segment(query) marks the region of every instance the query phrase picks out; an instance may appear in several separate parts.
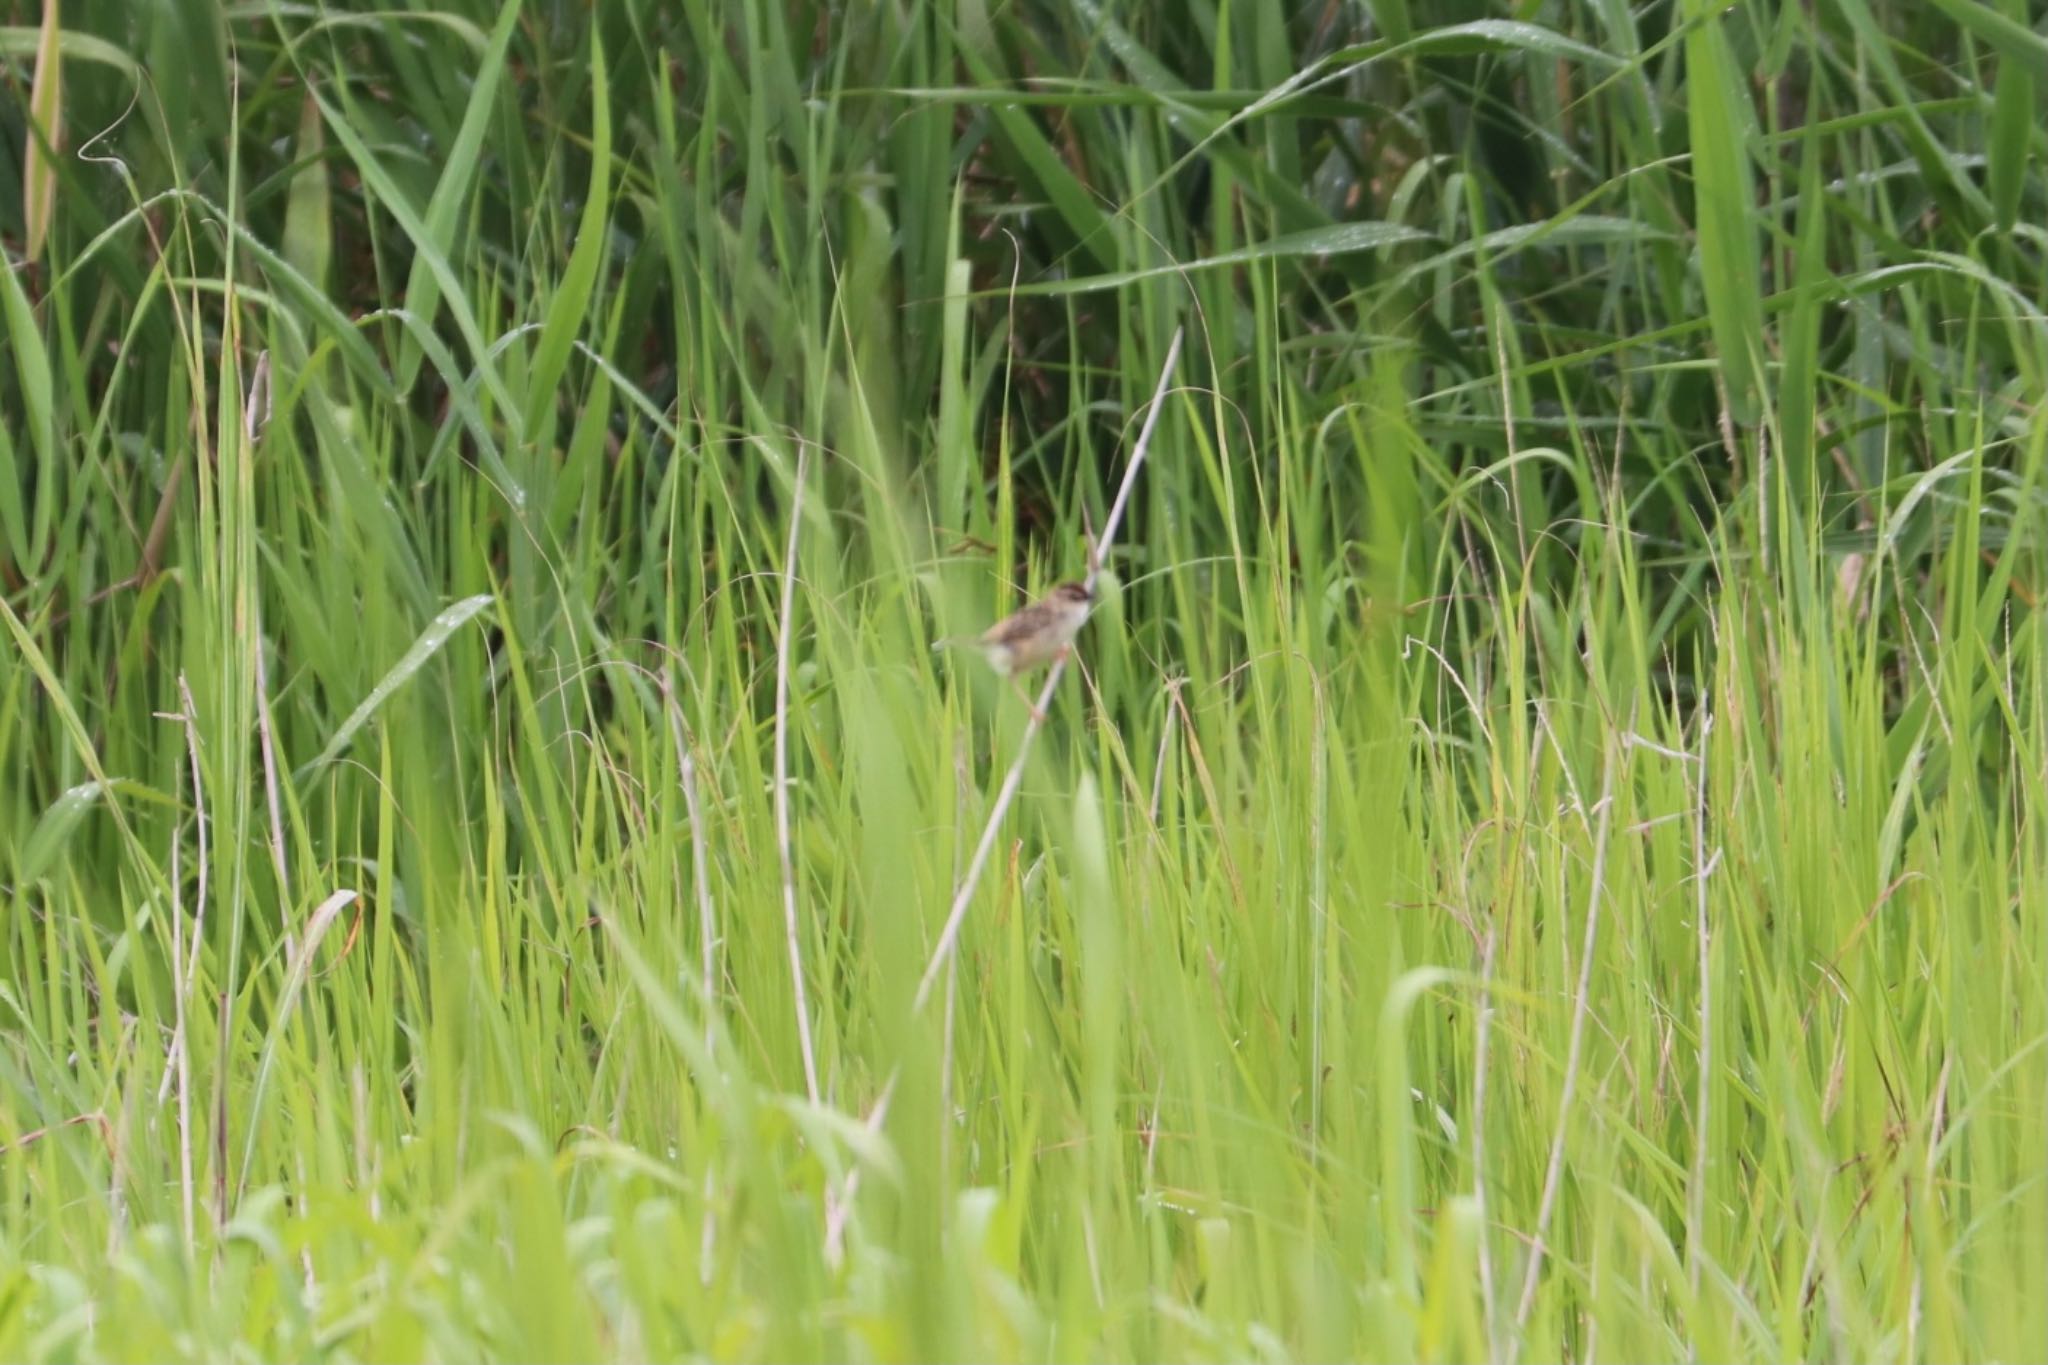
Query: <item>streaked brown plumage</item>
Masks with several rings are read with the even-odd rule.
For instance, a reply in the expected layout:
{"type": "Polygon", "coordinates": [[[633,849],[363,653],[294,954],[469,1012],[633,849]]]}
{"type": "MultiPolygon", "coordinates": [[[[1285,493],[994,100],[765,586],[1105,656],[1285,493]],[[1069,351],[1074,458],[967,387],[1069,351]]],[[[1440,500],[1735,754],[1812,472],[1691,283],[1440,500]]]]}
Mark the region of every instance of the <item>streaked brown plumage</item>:
{"type": "Polygon", "coordinates": [[[1009,680],[1022,696],[1016,677],[1047,665],[1067,651],[1086,622],[1094,601],[1091,591],[1081,583],[1068,582],[1055,587],[1044,599],[1026,606],[978,636],[940,640],[933,648],[959,646],[976,648],[998,675],[1009,680]]]}

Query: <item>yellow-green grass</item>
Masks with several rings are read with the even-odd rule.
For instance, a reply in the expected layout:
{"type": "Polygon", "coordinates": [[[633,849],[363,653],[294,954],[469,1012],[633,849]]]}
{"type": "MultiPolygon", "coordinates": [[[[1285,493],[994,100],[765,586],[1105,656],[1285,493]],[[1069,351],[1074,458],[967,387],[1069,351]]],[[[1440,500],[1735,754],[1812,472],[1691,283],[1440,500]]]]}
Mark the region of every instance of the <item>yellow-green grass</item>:
{"type": "Polygon", "coordinates": [[[1312,5],[485,3],[422,10],[70,0],[47,41],[35,6],[2,17],[0,338],[0,1359],[2026,1360],[2048,1349],[2048,678],[2041,635],[2048,341],[2039,5],[2007,3],[1312,5]],[[1001,682],[928,649],[1084,567],[1177,328],[1187,342],[1104,589],[929,1003],[912,1002],[1028,717],[1001,682]],[[63,52],[55,157],[32,85],[63,52]]]}

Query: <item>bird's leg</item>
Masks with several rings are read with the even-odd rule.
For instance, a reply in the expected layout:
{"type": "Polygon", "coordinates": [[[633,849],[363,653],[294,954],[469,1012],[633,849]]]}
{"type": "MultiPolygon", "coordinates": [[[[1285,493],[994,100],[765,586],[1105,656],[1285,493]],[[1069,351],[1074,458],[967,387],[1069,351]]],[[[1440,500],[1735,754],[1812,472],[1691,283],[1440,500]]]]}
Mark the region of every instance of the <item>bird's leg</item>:
{"type": "Polygon", "coordinates": [[[1011,675],[1009,680],[1013,688],[1038,723],[1043,724],[1047,721],[1046,715],[1036,704],[1025,690],[1017,675],[1011,675]]]}

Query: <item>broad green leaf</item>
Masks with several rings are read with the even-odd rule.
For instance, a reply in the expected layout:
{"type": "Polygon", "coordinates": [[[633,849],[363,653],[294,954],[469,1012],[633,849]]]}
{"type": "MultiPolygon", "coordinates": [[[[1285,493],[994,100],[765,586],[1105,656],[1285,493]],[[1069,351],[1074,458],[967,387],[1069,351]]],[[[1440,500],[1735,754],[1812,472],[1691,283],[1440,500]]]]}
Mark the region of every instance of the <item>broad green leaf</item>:
{"type": "Polygon", "coordinates": [[[1087,964],[1082,983],[1083,1015],[1099,1022],[1088,1031],[1083,1051],[1084,1089],[1092,1120],[1105,1126],[1112,1123],[1115,1059],[1121,1044],[1118,1001],[1123,988],[1121,915],[1116,901],[1111,856],[1100,787],[1092,770],[1082,770],[1071,807],[1072,831],[1068,850],[1073,864],[1073,897],[1083,961],[1087,964]]]}
{"type": "Polygon", "coordinates": [[[1583,214],[1500,228],[1480,238],[1454,243],[1441,251],[1406,264],[1398,276],[1398,283],[1406,283],[1441,268],[1446,264],[1483,252],[1496,263],[1519,251],[1537,247],[1582,247],[1666,241],[1671,235],[1638,220],[1583,214]]]}
{"type": "Polygon", "coordinates": [[[1533,223],[1520,224],[1490,232],[1480,240],[1489,255],[1498,256],[1529,245],[1576,246],[1666,240],[1669,234],[1639,220],[1594,214],[1576,214],[1533,223]]]}
{"type": "MultiPolygon", "coordinates": [[[[25,430],[38,473],[34,506],[26,525],[7,524],[16,563],[28,566],[40,561],[46,541],[61,476],[55,432],[53,384],[46,344],[18,272],[0,265],[0,314],[4,314],[6,338],[13,353],[22,406],[18,428],[25,430]]],[[[10,508],[17,522],[22,511],[18,504],[19,477],[10,478],[5,494],[0,494],[0,509],[10,508]]],[[[8,452],[0,452],[0,463],[13,464],[8,452]]],[[[0,472],[14,477],[16,471],[9,469],[0,472]]]]}
{"type": "Polygon", "coordinates": [[[1606,70],[1617,70],[1628,64],[1622,59],[1537,24],[1501,19],[1483,19],[1432,30],[1418,35],[1388,51],[1389,56],[1414,54],[1457,55],[1488,52],[1521,51],[1575,61],[1606,70]]]}
{"type": "MultiPolygon", "coordinates": [[[[73,30],[59,33],[57,41],[64,57],[109,66],[119,71],[132,82],[139,82],[142,70],[131,55],[116,45],[93,35],[73,30]]],[[[0,56],[17,57],[38,53],[45,35],[41,26],[0,26],[0,56]]]]}
{"type": "Polygon", "coordinates": [[[1588,45],[1540,25],[1515,20],[1483,19],[1446,26],[1398,39],[1389,30],[1383,38],[1337,50],[1323,59],[1322,68],[1316,75],[1373,62],[1419,55],[1460,55],[1477,53],[1523,51],[1575,61],[1609,70],[1618,70],[1630,64],[1626,59],[1588,45]]]}
{"type": "MultiPolygon", "coordinates": [[[[1411,242],[1432,240],[1429,233],[1401,224],[1380,222],[1350,222],[1283,235],[1259,244],[1173,265],[1019,286],[1014,292],[1020,295],[1064,295],[1118,288],[1143,280],[1271,260],[1335,256],[1382,249],[1411,242]]],[[[1012,292],[1006,287],[988,292],[1005,294],[1012,292]]]]}
{"type": "Polygon", "coordinates": [[[301,776],[332,761],[341,754],[382,705],[424,667],[444,646],[455,631],[493,603],[492,595],[480,594],[462,600],[437,615],[400,659],[372,689],[331,738],[319,756],[294,776],[301,776]]]}
{"type": "Polygon", "coordinates": [[[1687,101],[1695,190],[1695,226],[1699,236],[1701,285],[1734,417],[1744,423],[1754,420],[1759,373],[1765,354],[1760,300],[1761,264],[1753,213],[1755,194],[1747,143],[1749,121],[1738,101],[1739,85],[1717,7],[1705,0],[1696,0],[1690,8],[1694,21],[1686,34],[1687,101]]]}
{"type": "Polygon", "coordinates": [[[23,210],[25,219],[25,256],[30,262],[39,259],[54,213],[57,185],[56,157],[61,147],[62,76],[60,0],[44,0],[43,21],[35,58],[24,148],[23,210]]]}
{"type": "Polygon", "coordinates": [[[1413,1208],[1419,1160],[1415,1147],[1413,1102],[1409,1082],[1407,1027],[1413,1008],[1429,993],[1462,980],[1457,972],[1440,966],[1422,966],[1404,972],[1387,989],[1379,1010],[1378,1119],[1382,1133],[1380,1174],[1386,1207],[1384,1218],[1388,1270],[1403,1291],[1412,1294],[1416,1271],[1415,1221],[1409,1211],[1413,1208]]]}
{"type": "MultiPolygon", "coordinates": [[[[1173,77],[1163,89],[1153,89],[1145,73],[1134,66],[1131,73],[1144,84],[1113,84],[1070,78],[1039,77],[1030,90],[990,89],[962,86],[899,86],[844,91],[844,97],[928,104],[983,106],[1013,104],[1022,107],[1051,107],[1066,111],[1101,108],[1164,108],[1178,115],[1188,111],[1226,115],[1250,112],[1255,116],[1284,115],[1291,118],[1385,117],[1386,105],[1331,95],[1281,93],[1277,98],[1274,90],[1236,89],[1194,90],[1173,77]]],[[[1127,61],[1120,27],[1104,19],[1104,36],[1120,60],[1127,61]]],[[[1167,70],[1148,54],[1140,59],[1163,74],[1167,70]]],[[[1143,54],[1143,48],[1131,40],[1132,51],[1143,54]]],[[[1288,82],[1289,91],[1300,81],[1288,82]]]]}
{"type": "Polygon", "coordinates": [[[523,430],[528,441],[536,444],[544,457],[552,444],[559,385],[572,348],[585,319],[601,263],[607,252],[611,134],[607,75],[602,43],[593,36],[592,69],[593,146],[590,179],[566,273],[550,302],[528,376],[529,387],[523,430]]]}
{"type": "Polygon", "coordinates": [[[33,883],[42,876],[63,852],[73,832],[93,807],[99,803],[106,788],[97,780],[89,780],[64,792],[43,812],[22,848],[17,878],[21,883],[33,883]]]}
{"type": "MultiPolygon", "coordinates": [[[[2041,41],[2030,31],[2024,29],[2004,41],[1985,35],[1998,49],[1999,55],[1988,158],[1989,185],[1996,224],[2001,232],[2011,232],[2017,221],[2030,161],[2032,137],[2042,113],[2036,92],[2041,88],[2040,55],[2032,50],[2041,41]]],[[[2019,0],[2008,0],[2008,9],[2024,11],[2019,0]]]]}
{"type": "Polygon", "coordinates": [[[303,99],[295,154],[302,164],[292,177],[283,232],[283,255],[315,290],[326,293],[328,265],[332,254],[332,233],[329,177],[324,155],[325,139],[318,104],[309,97],[303,99]]]}
{"type": "Polygon", "coordinates": [[[1373,19],[1380,33],[1386,38],[1397,43],[1405,41],[1412,36],[1414,29],[1413,23],[1406,0],[1369,0],[1369,8],[1373,19]]]}
{"type": "Polygon", "coordinates": [[[1881,547],[1887,553],[1893,553],[1917,506],[1932,494],[1939,483],[1964,470],[1965,464],[1979,457],[1980,449],[1973,447],[1958,452],[1930,468],[1914,480],[1893,508],[1880,540],[1881,547]]]}
{"type": "Polygon", "coordinates": [[[1905,763],[1901,767],[1883,823],[1879,831],[1877,876],[1880,884],[1888,883],[1897,875],[1900,851],[1909,811],[1918,791],[1917,782],[1925,752],[1925,726],[1923,722],[1922,735],[1914,743],[1905,763]]]}
{"type": "MultiPolygon", "coordinates": [[[[362,29],[380,37],[388,36],[393,22],[441,26],[454,34],[480,55],[488,42],[483,30],[473,22],[447,10],[406,10],[386,9],[356,14],[327,13],[305,27],[304,35],[311,36],[332,28],[362,29]]],[[[273,12],[276,0],[259,0],[248,9],[254,15],[267,16],[273,12]]],[[[230,7],[225,11],[231,20],[242,16],[236,7],[230,7]]]]}
{"type": "Polygon", "coordinates": [[[25,486],[16,449],[6,423],[0,421],[0,567],[22,566],[39,561],[41,556],[28,535],[29,516],[21,498],[25,486]]]}

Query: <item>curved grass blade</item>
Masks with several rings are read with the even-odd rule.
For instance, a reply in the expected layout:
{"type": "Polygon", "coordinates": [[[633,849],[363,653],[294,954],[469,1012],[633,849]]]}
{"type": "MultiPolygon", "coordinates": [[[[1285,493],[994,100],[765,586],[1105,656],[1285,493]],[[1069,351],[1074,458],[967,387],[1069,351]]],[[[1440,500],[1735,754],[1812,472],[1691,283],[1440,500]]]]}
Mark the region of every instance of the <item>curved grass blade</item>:
{"type": "Polygon", "coordinates": [[[1137,270],[1034,283],[985,291],[987,295],[1065,295],[1119,288],[1148,279],[1271,260],[1335,256],[1377,250],[1406,243],[1433,240],[1431,234],[1403,224],[1373,221],[1336,224],[1279,236],[1262,243],[1194,260],[1137,270]]]}
{"type": "MultiPolygon", "coordinates": [[[[58,33],[57,44],[65,57],[98,63],[118,70],[132,82],[139,84],[141,71],[133,57],[117,46],[93,35],[74,30],[58,33]]],[[[42,28],[27,26],[0,26],[0,56],[21,56],[37,53],[42,40],[42,28]]]]}
{"type": "MultiPolygon", "coordinates": [[[[424,264],[448,300],[452,321],[472,355],[488,395],[507,414],[520,411],[491,360],[491,350],[447,254],[440,248],[399,184],[368,145],[342,108],[330,102],[316,86],[308,85],[308,92],[320,107],[331,133],[345,148],[364,183],[416,247],[417,261],[424,264]]],[[[524,508],[523,489],[510,490],[517,507],[524,508]]]]}
{"type": "Polygon", "coordinates": [[[23,509],[18,495],[22,485],[14,466],[11,441],[0,444],[0,528],[9,538],[15,562],[30,573],[41,560],[49,532],[61,473],[57,461],[52,373],[43,335],[16,271],[0,267],[0,313],[4,313],[4,335],[13,350],[30,453],[40,474],[33,509],[23,509]]]}
{"type": "MultiPolygon", "coordinates": [[[[506,65],[506,56],[520,10],[519,0],[506,0],[479,58],[469,101],[440,179],[435,186],[425,212],[423,230],[443,257],[454,247],[454,236],[480,162],[484,135],[506,65]]],[[[440,283],[427,255],[423,253],[411,265],[405,297],[409,308],[431,323],[440,304],[440,283]]],[[[409,391],[423,356],[410,336],[402,340],[395,370],[399,389],[409,391]]]]}
{"type": "Polygon", "coordinates": [[[24,886],[34,884],[55,861],[86,814],[99,802],[106,788],[99,780],[89,780],[65,791],[43,812],[22,847],[16,879],[24,886]]]}
{"type": "Polygon", "coordinates": [[[421,669],[446,643],[453,633],[495,600],[490,594],[480,594],[462,600],[437,615],[400,659],[375,686],[336,732],[318,757],[294,773],[295,780],[332,761],[343,751],[380,707],[421,669]]]}
{"type": "MultiPolygon", "coordinates": [[[[1016,105],[991,105],[993,137],[1016,159],[1025,176],[1043,194],[1080,249],[1100,267],[1111,270],[1118,262],[1117,238],[1110,232],[1109,221],[1088,191],[1072,173],[1029,114],[1016,105]]],[[[985,86],[1001,84],[1001,78],[973,45],[962,45],[958,52],[974,82],[985,86]]]]}
{"type": "Polygon", "coordinates": [[[2030,68],[2037,77],[2048,77],[2048,37],[2032,30],[2026,24],[1972,0],[1933,0],[1934,6],[1994,47],[2005,61],[2030,68]]]}

